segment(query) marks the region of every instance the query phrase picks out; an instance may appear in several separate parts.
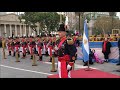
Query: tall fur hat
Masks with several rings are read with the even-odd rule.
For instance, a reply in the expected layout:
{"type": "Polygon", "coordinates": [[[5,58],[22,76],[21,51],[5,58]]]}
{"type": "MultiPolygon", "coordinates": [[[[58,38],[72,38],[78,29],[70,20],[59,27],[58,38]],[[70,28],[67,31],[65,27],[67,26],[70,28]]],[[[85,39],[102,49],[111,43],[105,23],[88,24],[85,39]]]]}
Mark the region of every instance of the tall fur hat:
{"type": "Polygon", "coordinates": [[[58,30],[59,31],[66,31],[65,26],[64,24],[60,24],[60,26],[58,30]]]}

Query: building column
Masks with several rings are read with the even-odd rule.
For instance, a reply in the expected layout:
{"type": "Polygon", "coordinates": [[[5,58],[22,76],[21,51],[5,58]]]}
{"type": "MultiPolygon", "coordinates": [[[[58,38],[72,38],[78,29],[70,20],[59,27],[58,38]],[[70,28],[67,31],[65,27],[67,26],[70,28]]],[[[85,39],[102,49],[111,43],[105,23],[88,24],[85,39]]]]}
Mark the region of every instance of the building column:
{"type": "Polygon", "coordinates": [[[6,33],[5,35],[7,38],[6,26],[6,24],[4,24],[4,33],[6,33]]]}
{"type": "Polygon", "coordinates": [[[29,25],[29,37],[32,33],[31,32],[31,27],[29,25]]]}
{"type": "Polygon", "coordinates": [[[36,36],[36,32],[34,30],[33,32],[33,36],[35,37],[36,36]]]}
{"type": "Polygon", "coordinates": [[[12,28],[10,23],[10,37],[12,37],[12,28]]]}
{"type": "Polygon", "coordinates": [[[17,25],[15,25],[15,36],[17,36],[17,25]]]}
{"type": "Polygon", "coordinates": [[[20,38],[22,36],[22,32],[21,25],[20,26],[20,38]]]}
{"type": "Polygon", "coordinates": [[[0,37],[2,35],[1,32],[1,24],[0,27],[0,37]]]}
{"type": "Polygon", "coordinates": [[[37,25],[37,29],[36,27],[37,31],[37,35],[41,34],[39,32],[39,26],[40,26],[38,22],[37,25]]]}
{"type": "Polygon", "coordinates": [[[25,35],[26,37],[26,25],[24,24],[25,35]]]}

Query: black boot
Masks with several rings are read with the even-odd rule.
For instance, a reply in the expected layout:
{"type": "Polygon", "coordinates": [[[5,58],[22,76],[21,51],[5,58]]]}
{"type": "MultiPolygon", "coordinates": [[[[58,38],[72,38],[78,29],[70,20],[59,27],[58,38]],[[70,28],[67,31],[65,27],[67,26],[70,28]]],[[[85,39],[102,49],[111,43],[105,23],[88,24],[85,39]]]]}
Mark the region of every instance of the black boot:
{"type": "Polygon", "coordinates": [[[26,57],[26,53],[25,52],[24,57],[26,57]]]}
{"type": "Polygon", "coordinates": [[[26,58],[25,57],[25,54],[23,52],[23,56],[22,59],[26,58]]]}
{"type": "Polygon", "coordinates": [[[40,61],[42,61],[42,56],[40,56],[40,61]]]}
{"type": "Polygon", "coordinates": [[[38,61],[42,61],[42,56],[39,56],[39,57],[38,61]]]}
{"type": "Polygon", "coordinates": [[[118,65],[120,65],[120,63],[115,64],[118,65]]]}
{"type": "Polygon", "coordinates": [[[32,54],[30,59],[33,59],[33,55],[32,54]]]}
{"type": "Polygon", "coordinates": [[[11,51],[9,51],[9,56],[11,56],[11,51]]]}
{"type": "Polygon", "coordinates": [[[52,57],[50,57],[50,61],[48,62],[52,62],[52,57]]]}
{"type": "Polygon", "coordinates": [[[20,54],[18,52],[18,57],[20,57],[20,54]]]}
{"type": "Polygon", "coordinates": [[[75,56],[75,60],[77,60],[77,53],[75,56]]]}
{"type": "Polygon", "coordinates": [[[13,58],[15,55],[15,51],[13,54],[13,58]]]}
{"type": "Polygon", "coordinates": [[[84,65],[82,66],[88,66],[88,62],[84,62],[84,65]]]}

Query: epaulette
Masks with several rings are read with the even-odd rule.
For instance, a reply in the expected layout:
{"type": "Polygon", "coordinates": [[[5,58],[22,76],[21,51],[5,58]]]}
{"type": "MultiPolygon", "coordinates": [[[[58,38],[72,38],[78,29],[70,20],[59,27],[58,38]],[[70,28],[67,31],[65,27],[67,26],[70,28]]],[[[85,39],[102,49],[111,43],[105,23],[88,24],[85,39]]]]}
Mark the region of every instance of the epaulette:
{"type": "Polygon", "coordinates": [[[73,38],[68,38],[67,41],[68,46],[69,45],[73,45],[74,43],[74,42],[73,38]]]}

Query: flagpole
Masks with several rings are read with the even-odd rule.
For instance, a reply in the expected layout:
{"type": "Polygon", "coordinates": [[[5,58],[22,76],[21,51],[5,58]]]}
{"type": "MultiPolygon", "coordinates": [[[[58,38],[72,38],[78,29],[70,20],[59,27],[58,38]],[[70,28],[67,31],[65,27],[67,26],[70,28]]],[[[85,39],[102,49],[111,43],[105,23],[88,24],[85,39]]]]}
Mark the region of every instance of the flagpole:
{"type": "Polygon", "coordinates": [[[89,59],[87,62],[88,67],[83,70],[87,71],[92,71],[92,70],[89,66],[89,59]]]}
{"type": "MultiPolygon", "coordinates": [[[[89,67],[85,68],[85,71],[90,71],[93,70],[90,68],[90,66],[89,66],[89,60],[87,61],[87,65],[89,67]]],[[[87,20],[85,15],[86,24],[87,24],[87,20]]],[[[89,35],[88,35],[88,42],[89,42],[89,35]]],[[[90,49],[89,50],[90,50],[90,49]]],[[[90,54],[89,54],[90,55],[90,54]]],[[[90,57],[90,56],[89,56],[90,57]]]]}

